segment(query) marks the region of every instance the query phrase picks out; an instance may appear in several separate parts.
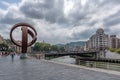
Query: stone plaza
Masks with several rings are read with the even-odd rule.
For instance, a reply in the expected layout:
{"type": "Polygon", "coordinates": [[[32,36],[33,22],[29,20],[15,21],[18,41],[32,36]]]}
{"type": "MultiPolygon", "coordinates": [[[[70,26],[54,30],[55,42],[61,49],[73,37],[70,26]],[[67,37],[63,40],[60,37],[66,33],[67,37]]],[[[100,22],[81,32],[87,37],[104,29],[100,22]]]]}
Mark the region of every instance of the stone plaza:
{"type": "Polygon", "coordinates": [[[119,72],[118,75],[111,74],[97,71],[95,71],[87,69],[76,67],[68,65],[60,64],[56,62],[55,63],[53,62],[48,61],[44,60],[39,60],[32,58],[27,59],[23,60],[19,59],[19,56],[15,56],[14,61],[12,61],[10,56],[6,57],[0,57],[0,80],[120,80],[120,76],[119,72]]]}

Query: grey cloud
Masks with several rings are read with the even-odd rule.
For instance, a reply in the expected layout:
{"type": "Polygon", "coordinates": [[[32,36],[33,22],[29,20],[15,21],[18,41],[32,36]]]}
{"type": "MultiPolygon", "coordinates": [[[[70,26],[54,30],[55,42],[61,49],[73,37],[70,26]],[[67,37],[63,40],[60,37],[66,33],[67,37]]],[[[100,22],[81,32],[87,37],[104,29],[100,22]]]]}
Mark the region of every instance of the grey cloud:
{"type": "Polygon", "coordinates": [[[108,18],[110,19],[104,21],[105,23],[104,24],[106,27],[113,26],[120,24],[120,17],[113,19],[108,18]]]}
{"type": "Polygon", "coordinates": [[[97,23],[99,22],[97,21],[91,21],[93,22],[88,22],[87,26],[88,25],[89,26],[93,26],[97,23]]]}
{"type": "Polygon", "coordinates": [[[66,18],[65,20],[63,11],[64,5],[64,0],[45,0],[44,3],[38,3],[40,2],[33,4],[35,3],[29,3],[23,4],[20,8],[20,9],[26,16],[37,19],[44,19],[49,22],[52,23],[62,23],[66,22],[66,18]]]}
{"type": "MultiPolygon", "coordinates": [[[[92,10],[94,11],[92,11],[87,14],[88,15],[94,14],[96,12],[100,10],[98,9],[103,9],[103,13],[107,15],[107,13],[104,13],[104,8],[108,9],[106,8],[108,7],[112,8],[111,9],[119,5],[120,5],[120,0],[88,0],[88,5],[87,5],[85,10],[89,9],[87,10],[89,11],[90,9],[89,8],[93,8],[89,6],[94,5],[94,9],[91,9],[92,10]]],[[[108,28],[110,26],[114,26],[120,23],[119,18],[120,20],[120,14],[119,13],[120,11],[119,11],[116,13],[111,15],[106,18],[105,17],[102,21],[104,25],[103,26],[103,27],[107,27],[108,28]]],[[[97,23],[100,22],[102,22],[98,20],[89,22],[89,21],[90,19],[91,18],[92,18],[92,16],[90,17],[89,18],[87,21],[88,21],[88,23],[85,24],[89,26],[93,26],[97,23]]]]}
{"type": "MultiPolygon", "coordinates": [[[[5,38],[9,38],[10,29],[10,25],[6,24],[0,24],[0,35],[1,35],[5,38]]],[[[11,25],[11,27],[12,27],[12,26],[11,25]]]]}
{"type": "MultiPolygon", "coordinates": [[[[1,18],[0,19],[0,29],[4,29],[1,26],[5,26],[2,24],[11,25],[15,24],[18,22],[25,22],[32,23],[34,26],[36,23],[40,23],[39,21],[43,20],[44,21],[48,24],[44,25],[46,26],[52,26],[52,28],[55,28],[54,32],[59,30],[59,28],[64,28],[68,29],[68,27],[71,27],[71,30],[73,27],[80,26],[84,27],[88,30],[83,31],[82,33],[80,32],[74,32],[72,35],[72,37],[68,35],[66,38],[66,36],[62,36],[60,39],[59,36],[62,35],[58,33],[56,36],[47,35],[49,34],[53,34],[53,29],[47,30],[49,28],[45,28],[45,26],[43,32],[44,31],[48,31],[48,33],[44,32],[46,33],[41,34],[46,36],[38,36],[39,40],[44,40],[52,43],[64,42],[72,40],[88,39],[91,35],[95,33],[96,29],[93,29],[97,27],[96,24],[100,22],[101,23],[103,23],[103,26],[100,27],[104,27],[105,31],[105,32],[110,33],[110,28],[115,26],[120,23],[120,11],[117,12],[117,13],[109,15],[106,13],[103,12],[108,8],[110,8],[112,13],[112,9],[117,6],[120,5],[120,0],[87,0],[87,2],[85,5],[81,5],[81,1],[79,0],[73,0],[73,1],[75,4],[73,8],[70,12],[67,17],[65,16],[64,11],[64,0],[44,0],[44,2],[42,3],[38,1],[40,0],[35,0],[39,2],[35,2],[27,1],[26,2],[19,6],[18,5],[19,11],[22,13],[20,14],[25,16],[24,18],[20,18],[14,17],[13,13],[14,13],[18,14],[16,10],[16,12],[12,11],[11,12],[9,11],[1,18]],[[102,15],[98,12],[101,11],[102,11],[101,13],[107,14],[105,15],[109,17],[104,17],[103,19],[99,19],[95,18],[98,17],[100,18],[99,15],[102,15]],[[93,16],[97,14],[98,16],[93,16]],[[33,20],[37,20],[36,22],[33,20]],[[94,18],[96,19],[91,19],[94,18]],[[56,24],[58,25],[55,25],[56,24]]],[[[38,33],[40,33],[41,30],[42,32],[42,27],[41,29],[38,33]]],[[[4,34],[5,34],[3,31],[1,32],[4,34]]],[[[39,27],[38,24],[37,27],[39,27]]],[[[6,30],[5,32],[7,33],[6,30]]],[[[62,34],[65,35],[67,34],[62,34]]],[[[42,23],[44,24],[44,22],[42,23]]],[[[70,31],[69,33],[71,33],[70,31]]]]}
{"type": "Polygon", "coordinates": [[[4,24],[0,24],[0,30],[3,30],[4,32],[4,29],[8,29],[8,26],[10,25],[4,24]]]}
{"type": "Polygon", "coordinates": [[[22,15],[23,14],[18,14],[18,11],[17,11],[13,9],[9,9],[5,15],[1,17],[0,22],[2,24],[12,25],[17,23],[20,22],[29,22],[27,23],[31,22],[28,18],[24,18],[18,17],[18,15],[22,15]],[[15,15],[16,12],[17,15],[15,15]]]}
{"type": "Polygon", "coordinates": [[[75,40],[85,40],[89,38],[90,36],[94,34],[96,30],[88,27],[88,28],[81,33],[81,32],[74,33],[73,32],[72,37],[68,38],[70,39],[75,40]]]}
{"type": "Polygon", "coordinates": [[[70,18],[69,17],[69,21],[73,22],[70,24],[79,25],[84,25],[93,26],[99,21],[90,21],[90,20],[93,16],[92,15],[96,13],[100,8],[103,8],[101,6],[104,2],[105,1],[101,2],[101,0],[88,0],[86,4],[83,6],[82,6],[80,1],[78,0],[77,0],[75,4],[76,7],[74,11],[69,14],[70,18]]]}
{"type": "Polygon", "coordinates": [[[120,23],[120,9],[119,11],[105,19],[104,20],[104,26],[109,27],[110,26],[114,26],[120,23]]]}
{"type": "Polygon", "coordinates": [[[88,0],[88,5],[90,2],[90,6],[91,4],[95,6],[93,7],[97,6],[95,7],[100,8],[101,6],[101,8],[105,6],[110,5],[112,7],[114,5],[119,5],[120,4],[120,0],[88,0]]]}
{"type": "Polygon", "coordinates": [[[2,24],[14,25],[14,24],[22,22],[33,24],[33,22],[31,20],[27,19],[14,18],[10,17],[5,17],[7,18],[2,18],[0,21],[2,24]]]}
{"type": "MultiPolygon", "coordinates": [[[[70,27],[81,26],[86,26],[86,25],[90,27],[98,27],[94,25],[100,22],[103,22],[99,20],[92,20],[91,22],[91,18],[93,18],[93,15],[101,9],[102,9],[104,13],[104,8],[109,7],[113,8],[112,7],[113,5],[116,6],[119,4],[120,4],[120,1],[118,0],[88,0],[86,4],[83,6],[82,6],[80,1],[78,0],[74,0],[76,1],[75,5],[74,10],[69,13],[67,18],[64,17],[63,8],[63,4],[64,4],[61,0],[61,3],[57,3],[53,0],[52,1],[54,2],[50,3],[50,4],[48,3],[50,2],[46,0],[46,2],[42,4],[38,3],[39,4],[34,4],[34,6],[29,5],[31,4],[24,5],[20,8],[23,13],[27,16],[33,18],[41,19],[45,19],[47,21],[51,23],[56,23],[62,26],[62,24],[66,24],[70,27]],[[49,4],[49,5],[48,6],[50,7],[46,7],[47,5],[45,4],[49,4]],[[57,9],[56,7],[57,5],[57,9]],[[30,6],[32,7],[29,7],[30,6]]],[[[73,33],[72,36],[72,38],[68,36],[68,39],[77,40],[82,39],[86,39],[90,37],[90,35],[92,35],[95,31],[95,29],[89,29],[85,31],[81,33],[82,32],[77,33],[73,33]]],[[[109,16],[109,17],[103,20],[104,24],[103,26],[100,26],[105,28],[105,31],[109,32],[110,31],[108,27],[109,26],[115,25],[120,23],[119,22],[118,19],[114,20],[111,19],[113,18],[109,16]]],[[[117,15],[117,14],[113,14],[115,18],[117,15]]],[[[105,13],[106,15],[108,14],[106,13],[105,13]]],[[[86,28],[88,28],[87,26],[86,28]]]]}
{"type": "Polygon", "coordinates": [[[109,34],[110,30],[110,28],[109,27],[105,27],[104,29],[106,34],[109,34]]]}
{"type": "Polygon", "coordinates": [[[24,20],[22,20],[18,18],[15,19],[8,17],[1,19],[0,22],[6,24],[15,24],[15,23],[23,21],[24,20]]]}

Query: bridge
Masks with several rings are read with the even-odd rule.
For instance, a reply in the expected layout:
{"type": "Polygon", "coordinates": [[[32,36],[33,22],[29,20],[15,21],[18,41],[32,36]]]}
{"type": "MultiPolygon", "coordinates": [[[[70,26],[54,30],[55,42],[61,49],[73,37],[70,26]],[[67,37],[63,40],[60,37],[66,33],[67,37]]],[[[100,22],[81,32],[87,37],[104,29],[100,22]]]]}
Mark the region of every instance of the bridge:
{"type": "Polygon", "coordinates": [[[57,53],[47,53],[45,54],[45,58],[48,57],[57,58],[55,57],[68,56],[70,55],[71,57],[72,55],[77,56],[75,58],[79,59],[77,60],[91,61],[104,62],[116,63],[120,63],[120,59],[116,59],[106,58],[99,58],[98,55],[99,52],[95,51],[84,51],[80,52],[71,52],[57,53]]]}
{"type": "MultiPolygon", "coordinates": [[[[105,58],[101,58],[97,55],[99,55],[99,52],[97,51],[85,51],[77,52],[73,51],[75,52],[68,52],[54,53],[46,53],[42,54],[42,56],[44,56],[45,59],[51,59],[63,56],[71,56],[77,59],[78,60],[91,61],[104,62],[116,63],[120,63],[120,59],[115,59],[105,58]]],[[[37,55],[38,59],[40,59],[41,55],[38,55],[38,57],[37,55]]]]}
{"type": "Polygon", "coordinates": [[[97,52],[95,51],[85,51],[77,52],[73,51],[75,52],[67,52],[55,53],[45,53],[45,57],[51,57],[51,56],[56,57],[59,56],[57,57],[62,56],[74,55],[84,57],[97,57],[97,52]]]}

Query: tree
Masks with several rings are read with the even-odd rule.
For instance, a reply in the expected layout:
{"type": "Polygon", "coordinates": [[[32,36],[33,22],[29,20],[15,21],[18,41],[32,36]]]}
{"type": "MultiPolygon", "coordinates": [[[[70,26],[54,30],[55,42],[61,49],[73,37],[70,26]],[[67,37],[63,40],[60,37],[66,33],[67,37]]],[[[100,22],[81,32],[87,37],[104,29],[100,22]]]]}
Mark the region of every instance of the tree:
{"type": "Polygon", "coordinates": [[[34,51],[43,51],[47,52],[52,51],[64,51],[65,50],[64,47],[62,47],[55,45],[51,45],[48,43],[36,42],[33,48],[34,51]]]}
{"type": "Polygon", "coordinates": [[[51,45],[46,43],[45,45],[44,43],[44,51],[50,51],[51,45]]]}
{"type": "Polygon", "coordinates": [[[51,48],[52,51],[58,51],[58,46],[54,45],[52,45],[51,48]]]}
{"type": "Polygon", "coordinates": [[[38,51],[40,51],[40,43],[38,42],[36,42],[33,48],[33,50],[38,51]]]}
{"type": "Polygon", "coordinates": [[[9,39],[5,39],[5,42],[8,44],[13,45],[12,41],[9,39]]]}
{"type": "Polygon", "coordinates": [[[59,47],[59,50],[63,52],[65,51],[65,48],[63,47],[59,47]]]}
{"type": "Polygon", "coordinates": [[[0,51],[8,51],[8,45],[7,44],[3,42],[4,43],[0,44],[0,51]]]}
{"type": "Polygon", "coordinates": [[[33,48],[33,50],[38,51],[49,51],[51,46],[50,44],[46,43],[36,42],[33,48]]]}

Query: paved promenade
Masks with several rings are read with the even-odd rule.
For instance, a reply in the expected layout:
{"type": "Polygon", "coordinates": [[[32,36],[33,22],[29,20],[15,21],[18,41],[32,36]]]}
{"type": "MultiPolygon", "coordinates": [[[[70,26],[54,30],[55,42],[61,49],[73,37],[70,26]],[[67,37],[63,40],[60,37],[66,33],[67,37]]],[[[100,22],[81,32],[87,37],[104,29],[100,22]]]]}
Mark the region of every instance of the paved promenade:
{"type": "Polygon", "coordinates": [[[21,60],[17,57],[15,57],[15,61],[14,59],[13,63],[10,57],[0,57],[0,80],[120,80],[120,76],[115,75],[111,74],[109,74],[101,72],[93,71],[85,69],[84,69],[77,67],[71,66],[49,62],[42,60],[31,59],[21,60]]]}

